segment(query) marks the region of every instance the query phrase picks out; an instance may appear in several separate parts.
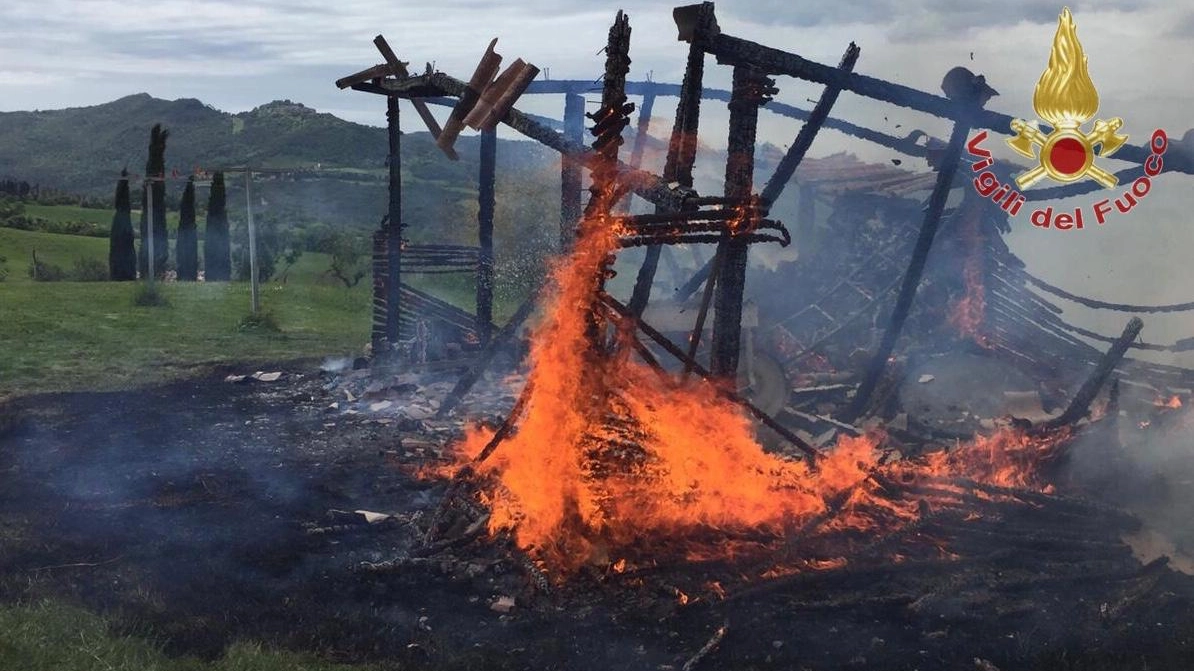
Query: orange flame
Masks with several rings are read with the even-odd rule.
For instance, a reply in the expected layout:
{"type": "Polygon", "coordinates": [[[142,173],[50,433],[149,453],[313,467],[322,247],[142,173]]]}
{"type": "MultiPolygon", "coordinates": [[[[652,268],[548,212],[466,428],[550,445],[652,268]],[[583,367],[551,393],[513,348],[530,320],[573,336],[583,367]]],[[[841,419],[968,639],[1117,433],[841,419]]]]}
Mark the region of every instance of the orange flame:
{"type": "Polygon", "coordinates": [[[966,251],[966,256],[963,266],[963,275],[965,294],[953,305],[947,322],[956,329],[960,335],[971,339],[982,347],[990,349],[991,344],[988,338],[982,331],[986,314],[986,303],[983,262],[983,241],[980,230],[980,218],[984,204],[976,199],[970,199],[962,213],[965,228],[963,235],[966,251]]]}
{"type": "Polygon", "coordinates": [[[1162,407],[1174,409],[1181,408],[1183,405],[1181,399],[1176,395],[1174,395],[1167,400],[1163,398],[1159,398],[1153,402],[1158,407],[1162,407]]]}
{"type": "MultiPolygon", "coordinates": [[[[517,544],[557,576],[567,575],[589,562],[607,565],[611,556],[623,557],[612,565],[615,573],[626,569],[626,559],[649,553],[654,561],[661,546],[680,549],[679,557],[730,556],[740,548],[757,548],[824,514],[830,518],[826,526],[863,530],[902,525],[917,518],[916,503],[889,499],[869,476],[879,469],[876,438],[844,436],[816,468],[765,452],[755,440],[750,419],[703,380],[676,381],[630,357],[631,346],[606,351],[596,300],[608,261],[617,244],[606,208],[596,207],[583,223],[572,253],[552,268],[552,284],[545,301],[546,315],[533,334],[527,383],[531,390],[518,429],[484,462],[473,466],[494,485],[484,493],[491,533],[510,531],[517,544]],[[719,541],[693,547],[712,533],[719,541]]],[[[904,476],[955,474],[1008,486],[1037,485],[1036,467],[1049,456],[1049,447],[1008,432],[902,467],[904,476]]],[[[492,430],[473,427],[452,453],[457,467],[471,463],[494,434],[492,430]]],[[[797,570],[824,570],[841,566],[845,559],[807,560],[797,570]]]]}

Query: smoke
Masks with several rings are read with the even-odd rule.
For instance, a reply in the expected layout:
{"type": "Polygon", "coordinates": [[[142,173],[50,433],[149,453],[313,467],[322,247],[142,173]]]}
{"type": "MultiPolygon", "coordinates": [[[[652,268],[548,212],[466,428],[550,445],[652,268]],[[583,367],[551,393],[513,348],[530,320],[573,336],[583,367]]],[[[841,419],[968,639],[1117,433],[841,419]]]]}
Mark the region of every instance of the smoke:
{"type": "Polygon", "coordinates": [[[1129,388],[1121,397],[1121,407],[1116,430],[1094,433],[1077,442],[1071,451],[1068,475],[1076,485],[1130,510],[1140,517],[1146,528],[1138,535],[1159,554],[1181,554],[1180,561],[1194,556],[1194,501],[1188,496],[1194,481],[1194,416],[1187,407],[1171,408],[1159,405],[1172,399],[1157,398],[1152,391],[1129,388]]]}

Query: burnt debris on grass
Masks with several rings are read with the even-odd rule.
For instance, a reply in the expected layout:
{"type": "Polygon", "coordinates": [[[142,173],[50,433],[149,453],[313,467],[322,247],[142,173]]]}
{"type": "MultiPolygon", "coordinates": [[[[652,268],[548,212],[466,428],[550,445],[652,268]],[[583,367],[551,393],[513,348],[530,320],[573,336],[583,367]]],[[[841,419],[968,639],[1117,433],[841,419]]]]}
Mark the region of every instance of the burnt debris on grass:
{"type": "MultiPolygon", "coordinates": [[[[811,550],[828,560],[849,551],[848,562],[777,570],[774,552],[706,560],[592,564],[562,585],[545,578],[508,537],[478,533],[462,520],[430,548],[425,537],[444,495],[444,480],[419,477],[419,471],[445,465],[447,447],[463,433],[463,419],[434,420],[436,400],[448,393],[453,377],[442,374],[375,376],[366,371],[322,371],[306,367],[207,378],[131,392],[31,396],[14,401],[16,411],[34,411],[26,430],[0,438],[0,512],[5,530],[0,587],[5,601],[58,598],[110,615],[122,630],[149,634],[172,653],[216,657],[233,641],[248,639],[347,660],[388,659],[435,667],[680,668],[729,623],[704,663],[752,668],[956,668],[978,656],[1002,668],[1030,668],[1035,660],[1065,652],[1162,661],[1188,652],[1192,581],[1160,561],[1140,562],[1120,539],[1140,522],[1103,504],[973,485],[963,491],[957,482],[894,484],[923,499],[934,486],[968,505],[952,509],[944,504],[905,532],[869,536],[809,535],[811,550]]],[[[520,381],[495,376],[470,395],[471,416],[493,423],[512,407],[520,381]]],[[[808,548],[786,547],[791,556],[807,557],[808,548]]],[[[483,514],[463,505],[457,516],[483,514]]]]}

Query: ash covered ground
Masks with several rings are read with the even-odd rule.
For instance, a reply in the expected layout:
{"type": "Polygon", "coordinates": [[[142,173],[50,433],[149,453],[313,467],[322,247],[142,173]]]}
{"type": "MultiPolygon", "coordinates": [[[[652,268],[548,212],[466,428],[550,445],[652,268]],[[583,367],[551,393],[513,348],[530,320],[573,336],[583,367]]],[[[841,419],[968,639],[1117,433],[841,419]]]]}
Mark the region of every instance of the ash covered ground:
{"type": "MultiPolygon", "coordinates": [[[[978,668],[976,658],[997,668],[1189,668],[1194,656],[1194,582],[1162,561],[1147,563],[1109,541],[1066,543],[1066,534],[1017,546],[1014,534],[1035,523],[1031,512],[1006,513],[1001,522],[951,538],[950,558],[917,562],[859,561],[831,570],[765,580],[742,574],[746,588],[724,594],[698,587],[750,569],[733,561],[642,567],[621,574],[599,566],[543,591],[521,555],[500,539],[471,538],[444,552],[419,557],[422,532],[446,489],[443,480],[417,478],[418,468],[441,463],[445,447],[460,435],[465,419],[436,420],[432,415],[456,378],[455,371],[417,376],[321,370],[318,363],[294,362],[260,369],[283,374],[240,378],[256,370],[225,370],[204,378],[135,391],[41,395],[15,399],[4,411],[14,420],[0,439],[0,596],[9,601],[56,597],[112,616],[122,629],[159,639],[173,653],[218,656],[232,640],[250,639],[345,660],[389,660],[404,668],[683,668],[913,669],[978,668]],[[393,516],[370,525],[357,509],[393,516]],[[723,625],[727,629],[706,654],[697,655],[723,625]],[[366,569],[401,558],[391,571],[366,569]]],[[[463,410],[473,419],[497,420],[514,403],[519,377],[489,378],[470,395],[463,410]]],[[[949,519],[913,533],[948,535],[949,519]]]]}

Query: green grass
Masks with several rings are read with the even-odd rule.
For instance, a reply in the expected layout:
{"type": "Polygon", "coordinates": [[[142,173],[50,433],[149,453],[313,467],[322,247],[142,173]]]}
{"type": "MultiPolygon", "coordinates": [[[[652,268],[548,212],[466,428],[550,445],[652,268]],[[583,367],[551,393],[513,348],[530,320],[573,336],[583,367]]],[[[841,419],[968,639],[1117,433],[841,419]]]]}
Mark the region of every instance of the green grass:
{"type": "Polygon", "coordinates": [[[384,667],[373,665],[353,666],[329,663],[312,656],[280,651],[267,650],[254,643],[238,643],[230,646],[221,659],[209,662],[188,658],[174,658],[164,655],[158,646],[139,638],[116,635],[102,618],[83,610],[49,602],[36,604],[0,607],[0,669],[19,671],[380,671],[384,667]]]}
{"type": "Polygon", "coordinates": [[[275,360],[359,351],[369,339],[369,298],[365,286],[349,291],[341,287],[294,283],[262,286],[262,307],[273,314],[280,331],[240,329],[241,322],[249,313],[250,289],[246,283],[162,284],[167,306],[134,307],[133,298],[139,283],[58,283],[0,284],[0,345],[5,353],[0,358],[0,395],[67,389],[117,389],[187,375],[198,366],[232,361],[275,360]]]}
{"type": "MultiPolygon", "coordinates": [[[[33,283],[26,272],[31,260],[31,251],[36,250],[39,261],[69,269],[78,257],[92,257],[101,259],[107,265],[108,249],[108,240],[81,236],[64,235],[4,228],[0,228],[0,256],[7,257],[8,279],[0,285],[26,283],[33,283]]],[[[6,311],[4,304],[0,302],[0,315],[6,311]]]]}
{"type": "MultiPolygon", "coordinates": [[[[66,205],[48,205],[33,203],[25,203],[25,211],[28,216],[42,218],[53,221],[85,221],[104,227],[110,226],[115,209],[100,209],[66,205]]],[[[178,211],[168,211],[166,216],[168,227],[172,230],[176,229],[178,224],[178,211]]],[[[135,209],[133,213],[134,224],[139,223],[140,209],[135,209]]]]}
{"type": "MultiPolygon", "coordinates": [[[[123,389],[188,376],[220,363],[278,360],[360,352],[369,339],[371,302],[368,276],[351,290],[326,276],[328,256],[306,252],[286,275],[285,283],[274,281],[262,285],[260,298],[271,328],[245,328],[250,311],[250,286],[246,283],[161,283],[165,305],[140,307],[133,304],[139,282],[34,282],[26,275],[32,248],[37,250],[39,260],[68,268],[82,255],[107,260],[107,240],[0,228],[0,254],[8,258],[9,280],[0,283],[0,398],[43,391],[123,389]]],[[[471,311],[475,300],[472,278],[456,276],[410,276],[405,279],[417,287],[471,311]]],[[[519,303],[499,296],[495,309],[497,321],[501,324],[519,303]]]]}

